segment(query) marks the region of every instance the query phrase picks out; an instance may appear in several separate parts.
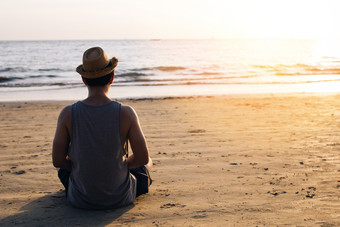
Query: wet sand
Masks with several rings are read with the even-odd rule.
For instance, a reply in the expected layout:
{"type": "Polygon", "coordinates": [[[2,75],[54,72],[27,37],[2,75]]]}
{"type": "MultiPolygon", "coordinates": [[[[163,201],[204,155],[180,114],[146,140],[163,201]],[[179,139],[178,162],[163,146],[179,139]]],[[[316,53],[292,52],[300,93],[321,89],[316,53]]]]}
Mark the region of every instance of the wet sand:
{"type": "Polygon", "coordinates": [[[34,102],[22,103],[16,102],[0,104],[0,225],[11,226],[15,224],[25,226],[105,226],[109,225],[144,226],[260,226],[265,225],[340,226],[340,95],[303,95],[229,96],[131,100],[120,101],[134,107],[138,114],[147,140],[154,166],[151,173],[154,180],[149,194],[141,196],[132,205],[116,210],[98,211],[78,210],[67,203],[55,169],[51,162],[51,149],[54,132],[58,115],[63,106],[72,102],[34,102]]]}

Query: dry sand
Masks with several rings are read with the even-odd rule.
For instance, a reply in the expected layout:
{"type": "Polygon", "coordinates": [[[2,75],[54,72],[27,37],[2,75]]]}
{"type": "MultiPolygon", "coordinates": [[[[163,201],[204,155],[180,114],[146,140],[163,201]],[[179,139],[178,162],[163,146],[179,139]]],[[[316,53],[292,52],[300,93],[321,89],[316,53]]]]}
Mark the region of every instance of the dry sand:
{"type": "Polygon", "coordinates": [[[153,182],[149,194],[141,196],[130,206],[118,210],[96,211],[80,210],[70,206],[65,199],[61,184],[58,180],[56,169],[51,165],[51,148],[57,117],[62,107],[70,103],[60,102],[1,103],[0,108],[0,225],[49,226],[104,226],[108,225],[145,226],[274,226],[294,225],[303,226],[340,226],[340,95],[292,95],[288,96],[239,96],[183,98],[144,100],[126,100],[121,102],[133,106],[138,112],[154,163],[152,174],[153,182]]]}

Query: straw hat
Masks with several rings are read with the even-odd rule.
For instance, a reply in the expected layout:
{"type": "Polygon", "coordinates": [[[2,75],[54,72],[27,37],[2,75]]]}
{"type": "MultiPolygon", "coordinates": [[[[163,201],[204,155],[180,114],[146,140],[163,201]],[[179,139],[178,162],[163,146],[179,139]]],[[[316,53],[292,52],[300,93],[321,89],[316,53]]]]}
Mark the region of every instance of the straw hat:
{"type": "Polygon", "coordinates": [[[109,59],[102,48],[98,47],[94,47],[85,51],[83,55],[83,64],[78,66],[76,70],[82,77],[90,79],[98,78],[106,75],[110,73],[114,70],[118,63],[118,59],[114,57],[111,59],[109,59]]]}

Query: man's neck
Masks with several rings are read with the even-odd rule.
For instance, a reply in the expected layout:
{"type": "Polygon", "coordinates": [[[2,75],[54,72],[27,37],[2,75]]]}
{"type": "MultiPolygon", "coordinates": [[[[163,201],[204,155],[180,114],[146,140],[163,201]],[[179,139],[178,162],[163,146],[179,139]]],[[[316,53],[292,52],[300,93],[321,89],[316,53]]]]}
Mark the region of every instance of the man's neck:
{"type": "Polygon", "coordinates": [[[111,100],[108,95],[110,87],[109,85],[107,86],[98,86],[92,87],[88,86],[88,97],[82,102],[85,103],[85,104],[98,106],[99,105],[103,105],[107,103],[111,102],[111,100]]]}

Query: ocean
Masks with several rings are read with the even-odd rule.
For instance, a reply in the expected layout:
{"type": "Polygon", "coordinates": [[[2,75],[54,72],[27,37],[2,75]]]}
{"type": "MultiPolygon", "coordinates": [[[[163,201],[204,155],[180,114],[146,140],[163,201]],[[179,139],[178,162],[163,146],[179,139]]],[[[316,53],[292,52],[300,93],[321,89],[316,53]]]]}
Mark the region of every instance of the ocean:
{"type": "Polygon", "coordinates": [[[117,57],[119,62],[115,72],[115,79],[109,95],[114,99],[217,95],[238,94],[314,93],[340,93],[340,40],[321,40],[271,39],[245,40],[231,39],[219,40],[215,39],[205,40],[165,40],[153,39],[151,40],[90,40],[58,41],[0,41],[0,101],[62,100],[74,100],[86,98],[87,93],[80,76],[75,72],[76,67],[82,63],[82,55],[85,50],[94,46],[99,46],[103,48],[109,57],[117,57]]]}

